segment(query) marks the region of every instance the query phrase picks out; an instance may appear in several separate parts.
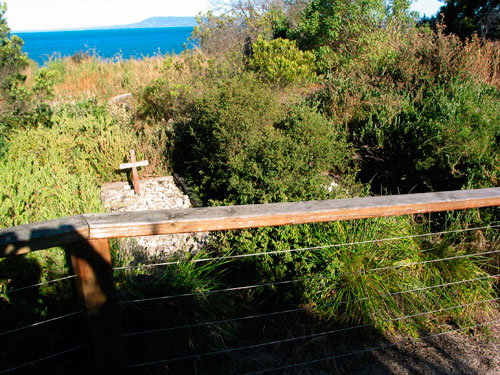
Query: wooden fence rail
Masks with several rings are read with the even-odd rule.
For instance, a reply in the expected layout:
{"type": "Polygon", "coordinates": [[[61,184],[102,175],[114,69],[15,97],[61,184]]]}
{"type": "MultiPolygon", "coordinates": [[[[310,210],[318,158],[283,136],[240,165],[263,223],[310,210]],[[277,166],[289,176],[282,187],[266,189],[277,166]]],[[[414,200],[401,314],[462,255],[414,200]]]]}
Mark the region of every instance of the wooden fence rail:
{"type": "Polygon", "coordinates": [[[358,219],[386,216],[392,216],[495,206],[500,206],[500,188],[483,189],[390,196],[258,205],[181,209],[121,213],[85,214],[8,228],[0,229],[0,258],[58,246],[63,246],[71,257],[73,270],[77,276],[76,289],[83,308],[86,313],[89,332],[88,338],[95,370],[99,373],[125,371],[115,287],[113,282],[109,239],[114,238],[225,230],[358,219]]]}

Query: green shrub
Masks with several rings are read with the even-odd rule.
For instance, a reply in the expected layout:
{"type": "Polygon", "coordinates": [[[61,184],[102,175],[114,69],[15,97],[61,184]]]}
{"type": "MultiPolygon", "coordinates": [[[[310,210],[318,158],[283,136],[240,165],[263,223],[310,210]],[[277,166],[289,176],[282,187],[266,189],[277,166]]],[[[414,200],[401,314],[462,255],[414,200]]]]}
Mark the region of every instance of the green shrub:
{"type": "Polygon", "coordinates": [[[490,62],[479,60],[482,53],[481,44],[476,42],[463,43],[455,37],[423,32],[410,31],[406,34],[400,34],[390,51],[376,60],[362,63],[350,72],[332,78],[318,97],[322,104],[321,108],[336,121],[343,121],[348,127],[352,141],[356,146],[360,160],[360,176],[363,182],[371,182],[374,191],[407,192],[411,191],[448,190],[496,185],[499,179],[497,164],[499,152],[497,139],[500,135],[498,125],[500,104],[498,89],[483,81],[490,62]]]}
{"type": "Polygon", "coordinates": [[[0,2],[0,156],[2,152],[2,143],[5,150],[5,143],[3,139],[11,128],[33,126],[40,123],[46,125],[50,125],[51,110],[44,100],[52,95],[53,74],[43,68],[37,71],[32,84],[27,86],[25,71],[30,66],[27,54],[22,52],[23,43],[22,39],[15,35],[11,36],[5,17],[6,3],[0,2]]]}
{"type": "Polygon", "coordinates": [[[139,106],[141,116],[149,117],[157,121],[167,121],[181,115],[185,114],[186,110],[186,106],[190,103],[190,97],[192,94],[192,89],[189,84],[178,83],[170,78],[159,78],[154,81],[144,89],[140,99],[139,106]]]}
{"type": "Polygon", "coordinates": [[[358,56],[365,51],[370,34],[381,27],[385,14],[385,2],[378,0],[349,1],[345,0],[335,1],[320,0],[310,2],[304,10],[296,27],[288,31],[287,36],[291,39],[297,40],[299,47],[303,50],[311,50],[316,57],[316,62],[320,71],[325,71],[349,64],[358,56]]]}
{"type": "Polygon", "coordinates": [[[349,169],[351,153],[344,129],[329,121],[314,108],[305,104],[291,105],[281,104],[268,86],[258,81],[254,75],[246,74],[239,78],[231,79],[206,92],[194,105],[193,118],[179,130],[179,141],[176,149],[178,167],[184,169],[190,179],[198,186],[200,195],[206,201],[210,200],[238,204],[301,200],[319,198],[327,196],[328,173],[346,173],[349,169]]]}
{"type": "Polygon", "coordinates": [[[313,80],[315,76],[314,72],[315,68],[315,56],[310,52],[303,52],[298,49],[295,42],[280,38],[267,41],[259,35],[258,40],[252,44],[252,55],[249,62],[250,68],[260,73],[267,82],[279,84],[302,83],[313,80]]]}
{"type": "Polygon", "coordinates": [[[92,113],[82,116],[82,109],[76,106],[61,109],[55,117],[53,127],[49,129],[44,127],[21,130],[13,130],[8,141],[9,151],[0,162],[0,175],[3,182],[0,188],[0,226],[11,226],[88,212],[103,212],[99,197],[99,186],[102,182],[111,180],[117,176],[115,170],[127,155],[129,149],[136,142],[131,131],[108,115],[92,113]]]}

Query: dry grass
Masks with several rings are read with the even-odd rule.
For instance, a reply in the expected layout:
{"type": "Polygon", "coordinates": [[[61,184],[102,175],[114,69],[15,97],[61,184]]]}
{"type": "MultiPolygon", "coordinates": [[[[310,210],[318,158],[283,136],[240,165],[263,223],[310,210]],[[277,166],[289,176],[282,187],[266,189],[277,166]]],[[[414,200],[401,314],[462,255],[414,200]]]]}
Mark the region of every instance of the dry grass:
{"type": "MultiPolygon", "coordinates": [[[[76,55],[72,57],[56,58],[49,62],[48,68],[55,72],[55,79],[54,94],[57,101],[80,100],[91,97],[96,99],[98,103],[103,103],[114,96],[125,93],[131,93],[137,98],[145,88],[155,80],[162,78],[166,78],[179,84],[198,81],[205,75],[208,68],[210,59],[198,50],[176,55],[167,55],[147,57],[140,59],[124,59],[120,58],[108,59],[102,59],[95,55],[76,55]]],[[[32,81],[37,68],[30,66],[26,71],[28,81],[32,81]]]]}
{"type": "Polygon", "coordinates": [[[95,97],[98,102],[103,102],[117,95],[128,92],[136,95],[153,80],[160,77],[164,57],[160,56],[154,57],[146,57],[140,60],[136,59],[119,59],[115,61],[101,59],[95,56],[81,59],[65,58],[51,61],[48,66],[56,72],[56,81],[54,92],[56,98],[69,99],[79,99],[91,97],[95,97]]]}

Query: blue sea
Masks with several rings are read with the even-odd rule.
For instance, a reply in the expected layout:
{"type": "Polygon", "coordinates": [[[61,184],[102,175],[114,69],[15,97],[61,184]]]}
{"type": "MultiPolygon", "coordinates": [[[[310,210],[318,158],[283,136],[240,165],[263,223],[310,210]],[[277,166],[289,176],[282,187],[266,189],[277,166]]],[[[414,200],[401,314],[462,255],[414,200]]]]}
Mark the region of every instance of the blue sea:
{"type": "Polygon", "coordinates": [[[138,58],[168,53],[179,53],[185,49],[185,43],[189,48],[193,47],[193,43],[188,41],[194,27],[170,27],[165,28],[120,29],[102,30],[61,31],[41,32],[24,32],[12,33],[24,39],[24,44],[23,50],[31,59],[36,61],[41,65],[47,62],[51,57],[70,56],[80,52],[89,52],[103,58],[138,58]]]}

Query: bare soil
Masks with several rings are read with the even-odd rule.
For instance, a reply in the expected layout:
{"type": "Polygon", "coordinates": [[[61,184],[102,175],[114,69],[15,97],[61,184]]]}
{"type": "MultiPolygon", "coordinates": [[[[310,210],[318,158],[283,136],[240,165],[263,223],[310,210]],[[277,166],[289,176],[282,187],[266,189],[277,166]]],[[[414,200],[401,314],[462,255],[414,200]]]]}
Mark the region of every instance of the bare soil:
{"type": "MultiPolygon", "coordinates": [[[[419,374],[432,375],[467,374],[500,375],[500,313],[498,313],[493,323],[471,329],[448,333],[417,340],[399,337],[385,338],[375,331],[369,331],[340,335],[335,338],[323,338],[295,344],[289,348],[283,346],[269,350],[265,349],[231,358],[232,365],[221,373],[249,374],[253,373],[274,374],[326,375],[331,374],[390,375],[410,375],[419,374]],[[233,367],[236,362],[242,363],[241,367],[233,367]]],[[[455,330],[456,326],[443,327],[443,332],[455,330]]]]}

